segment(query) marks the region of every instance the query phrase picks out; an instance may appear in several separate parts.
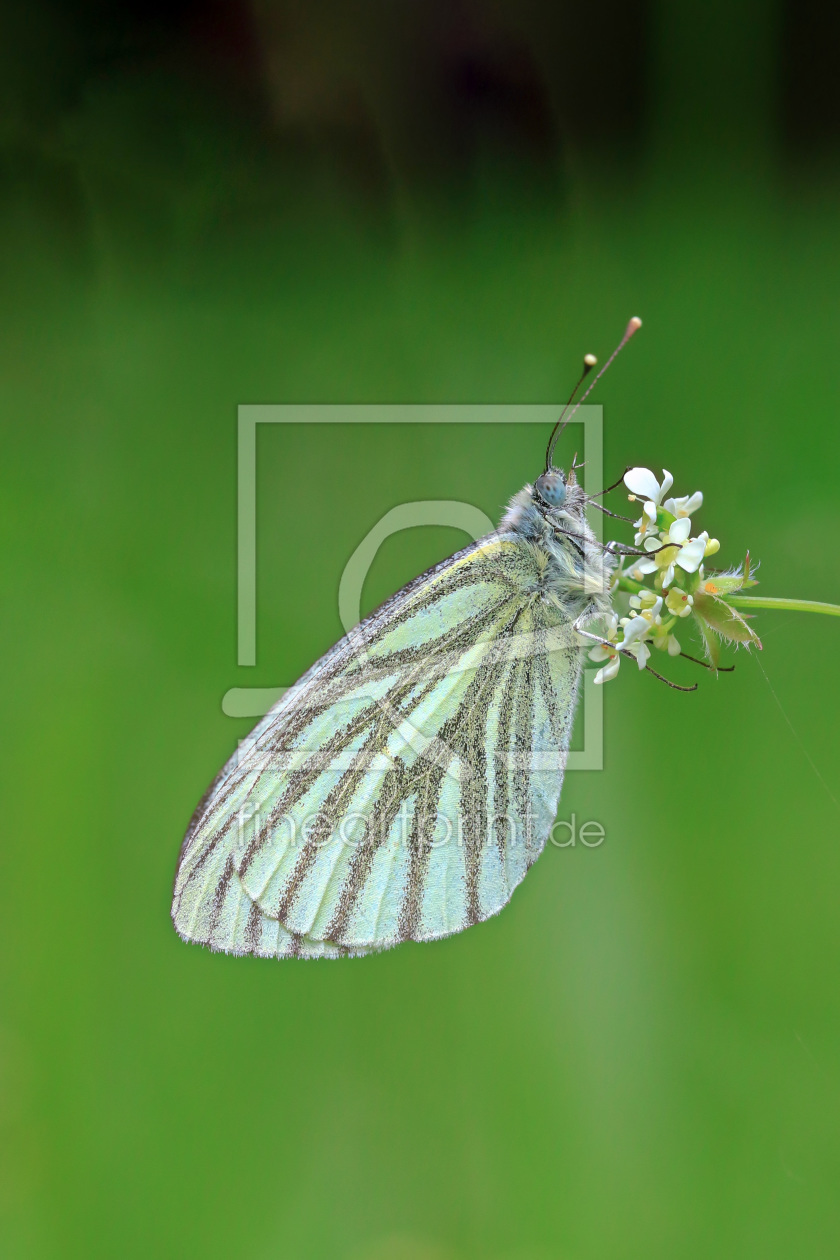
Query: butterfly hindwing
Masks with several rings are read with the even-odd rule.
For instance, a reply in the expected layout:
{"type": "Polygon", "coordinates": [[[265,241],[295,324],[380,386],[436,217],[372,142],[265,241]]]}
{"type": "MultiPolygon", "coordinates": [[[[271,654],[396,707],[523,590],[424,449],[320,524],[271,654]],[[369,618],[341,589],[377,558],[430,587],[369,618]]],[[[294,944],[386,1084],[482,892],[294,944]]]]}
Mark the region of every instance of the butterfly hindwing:
{"type": "Polygon", "coordinates": [[[331,957],[448,935],[499,911],[538,855],[555,818],[580,673],[580,649],[567,616],[543,591],[540,558],[527,541],[501,532],[473,545],[409,584],[328,653],[278,703],[222,772],[197,811],[184,843],[176,879],[173,918],[181,936],[233,952],[276,956],[331,957]]]}

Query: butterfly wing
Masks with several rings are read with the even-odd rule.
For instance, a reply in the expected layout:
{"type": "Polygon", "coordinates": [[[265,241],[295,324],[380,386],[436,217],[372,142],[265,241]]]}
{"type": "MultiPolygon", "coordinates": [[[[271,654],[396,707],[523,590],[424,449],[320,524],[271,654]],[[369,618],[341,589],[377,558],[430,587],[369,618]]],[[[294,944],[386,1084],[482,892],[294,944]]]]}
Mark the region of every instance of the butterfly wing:
{"type": "Polygon", "coordinates": [[[448,935],[499,912],[541,850],[556,815],[581,666],[581,650],[569,618],[545,590],[542,557],[518,535],[500,533],[470,546],[412,582],[334,647],[276,705],[221,773],[196,811],[182,848],[175,884],[173,919],[181,937],[233,952],[275,956],[332,957],[448,935]]]}

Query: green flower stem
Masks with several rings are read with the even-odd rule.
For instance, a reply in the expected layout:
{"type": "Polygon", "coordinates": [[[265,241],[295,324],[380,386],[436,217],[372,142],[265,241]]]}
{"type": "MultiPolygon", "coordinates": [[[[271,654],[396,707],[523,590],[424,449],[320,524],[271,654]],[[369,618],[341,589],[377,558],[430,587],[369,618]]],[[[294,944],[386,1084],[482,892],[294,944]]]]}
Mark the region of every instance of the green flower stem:
{"type": "Polygon", "coordinates": [[[724,596],[725,602],[736,608],[742,608],[748,611],[754,609],[785,610],[819,613],[836,616],[840,616],[840,606],[824,602],[771,597],[735,595],[724,596]]]}
{"type": "Polygon", "coordinates": [[[622,572],[619,577],[618,588],[632,593],[637,594],[651,589],[642,582],[632,578],[622,572]]]}

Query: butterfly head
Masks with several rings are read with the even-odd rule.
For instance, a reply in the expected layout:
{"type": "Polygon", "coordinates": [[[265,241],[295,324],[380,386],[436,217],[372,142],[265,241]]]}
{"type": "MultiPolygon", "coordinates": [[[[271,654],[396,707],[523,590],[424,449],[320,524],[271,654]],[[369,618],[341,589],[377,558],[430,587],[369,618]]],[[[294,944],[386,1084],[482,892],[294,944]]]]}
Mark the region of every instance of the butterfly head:
{"type": "Polygon", "coordinates": [[[556,509],[564,507],[567,491],[567,482],[565,474],[560,470],[552,467],[538,477],[534,483],[534,488],[540,499],[550,508],[556,509]]]}

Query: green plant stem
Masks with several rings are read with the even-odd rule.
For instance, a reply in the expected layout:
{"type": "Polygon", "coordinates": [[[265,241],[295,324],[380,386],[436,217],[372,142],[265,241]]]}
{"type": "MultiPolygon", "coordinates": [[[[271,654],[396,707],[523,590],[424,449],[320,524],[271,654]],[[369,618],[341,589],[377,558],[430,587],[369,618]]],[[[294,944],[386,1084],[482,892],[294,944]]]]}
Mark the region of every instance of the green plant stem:
{"type": "MultiPolygon", "coordinates": [[[[824,602],[807,600],[734,594],[728,595],[722,594],[724,601],[736,608],[742,608],[746,610],[785,610],[818,613],[840,617],[840,605],[824,602]]],[[[636,594],[652,589],[641,582],[622,573],[619,578],[619,589],[636,594]]]]}
{"type": "Polygon", "coordinates": [[[619,577],[619,581],[618,585],[620,589],[636,594],[651,589],[642,582],[631,578],[627,575],[623,573],[619,577]]]}
{"type": "Polygon", "coordinates": [[[736,608],[753,609],[786,610],[819,613],[836,616],[840,616],[840,606],[824,602],[771,597],[735,595],[724,596],[725,601],[736,608]]]}

